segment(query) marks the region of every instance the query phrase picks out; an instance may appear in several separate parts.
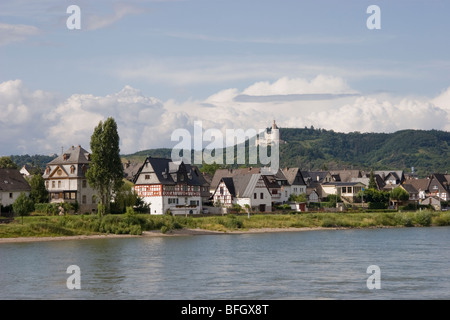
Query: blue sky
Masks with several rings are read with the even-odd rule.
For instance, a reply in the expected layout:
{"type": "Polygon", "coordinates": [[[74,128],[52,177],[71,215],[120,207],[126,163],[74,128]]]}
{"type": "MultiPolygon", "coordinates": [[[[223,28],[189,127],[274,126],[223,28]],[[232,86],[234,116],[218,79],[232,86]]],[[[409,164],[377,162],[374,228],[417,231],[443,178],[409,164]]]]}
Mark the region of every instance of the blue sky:
{"type": "Polygon", "coordinates": [[[177,128],[192,129],[194,121],[203,121],[205,128],[265,128],[276,118],[281,127],[314,126],[346,132],[352,131],[387,132],[408,128],[450,130],[450,43],[450,3],[446,1],[258,1],[249,0],[121,1],[2,0],[0,4],[0,113],[0,155],[57,152],[63,146],[81,144],[88,148],[90,134],[98,121],[113,115],[118,122],[122,141],[121,151],[131,152],[154,147],[171,147],[170,133],[177,128]],[[81,30],[70,30],[66,27],[67,7],[74,4],[81,8],[81,30]],[[381,8],[381,30],[369,30],[366,25],[367,7],[374,4],[381,8]],[[244,95],[259,96],[249,102],[238,98],[244,95]],[[308,100],[301,94],[318,95],[308,100]],[[337,98],[339,94],[349,94],[346,98],[337,98]]]}

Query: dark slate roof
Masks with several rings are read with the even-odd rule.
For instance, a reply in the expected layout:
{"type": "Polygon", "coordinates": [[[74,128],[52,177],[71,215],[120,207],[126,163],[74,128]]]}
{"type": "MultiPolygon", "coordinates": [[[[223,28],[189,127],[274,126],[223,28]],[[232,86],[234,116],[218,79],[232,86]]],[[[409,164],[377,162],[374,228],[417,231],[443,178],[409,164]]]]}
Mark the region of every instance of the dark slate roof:
{"type": "Polygon", "coordinates": [[[170,159],[164,158],[156,158],[148,157],[141,166],[138,171],[133,180],[135,184],[141,174],[150,173],[157,175],[154,183],[160,183],[164,185],[172,185],[182,181],[178,181],[178,176],[181,174],[187,178],[184,182],[190,185],[203,186],[209,186],[209,184],[206,180],[203,175],[197,167],[180,161],[174,162],[170,159]],[[146,167],[147,162],[150,166],[150,168],[146,167]]]}
{"type": "Polygon", "coordinates": [[[434,173],[433,176],[441,185],[443,187],[446,189],[448,189],[449,185],[449,181],[447,179],[450,175],[444,174],[434,173]]]}
{"type": "Polygon", "coordinates": [[[55,159],[48,163],[48,165],[54,165],[75,164],[89,164],[90,160],[90,153],[80,146],[76,147],[73,146],[67,150],[62,154],[55,159]]]}
{"type": "Polygon", "coordinates": [[[332,170],[334,171],[330,171],[330,172],[333,176],[338,175],[340,180],[335,180],[337,181],[348,182],[352,180],[350,179],[357,178],[361,178],[362,176],[360,170],[332,170]]]}
{"type": "Polygon", "coordinates": [[[260,173],[260,168],[240,168],[236,169],[217,169],[211,181],[210,186],[211,184],[211,189],[215,190],[223,177],[232,177],[238,175],[250,174],[255,174],[260,173]]]}
{"type": "Polygon", "coordinates": [[[295,184],[300,185],[306,185],[301,170],[298,168],[283,168],[282,171],[286,178],[289,184],[291,185],[295,184]],[[296,181],[296,179],[297,175],[298,175],[300,179],[299,180],[301,181],[296,181]]]}
{"type": "Polygon", "coordinates": [[[31,187],[26,180],[22,175],[19,170],[15,169],[0,169],[0,191],[8,192],[21,191],[31,191],[31,187]]]}
{"type": "Polygon", "coordinates": [[[322,182],[328,174],[330,172],[326,171],[301,171],[302,175],[304,179],[309,178],[311,179],[311,182],[322,182]],[[317,177],[319,177],[319,180],[317,180],[317,177]]]}
{"type": "Polygon", "coordinates": [[[137,173],[138,173],[139,169],[140,168],[142,164],[139,162],[134,162],[128,161],[123,163],[124,176],[127,180],[132,181],[137,173]]]}
{"type": "Polygon", "coordinates": [[[418,191],[412,184],[408,184],[406,183],[402,185],[401,185],[404,190],[405,190],[410,194],[417,194],[418,192],[418,191]]]}
{"type": "Polygon", "coordinates": [[[405,182],[405,184],[408,184],[413,186],[416,190],[421,191],[428,191],[430,183],[431,180],[427,178],[422,178],[424,179],[410,179],[405,182]]]}
{"type": "Polygon", "coordinates": [[[229,177],[225,177],[221,179],[224,183],[230,194],[234,197],[236,196],[236,193],[234,185],[233,178],[229,177]]]}

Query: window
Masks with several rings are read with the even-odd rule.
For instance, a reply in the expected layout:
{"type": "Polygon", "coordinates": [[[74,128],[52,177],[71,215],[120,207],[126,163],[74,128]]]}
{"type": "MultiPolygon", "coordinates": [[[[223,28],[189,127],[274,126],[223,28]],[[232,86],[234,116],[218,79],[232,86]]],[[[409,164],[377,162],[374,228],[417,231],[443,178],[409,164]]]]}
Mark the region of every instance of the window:
{"type": "Polygon", "coordinates": [[[222,187],[220,187],[220,195],[223,195],[224,193],[224,188],[222,187]]]}
{"type": "Polygon", "coordinates": [[[264,199],[264,194],[262,193],[260,193],[260,199],[264,199]]]}
{"type": "Polygon", "coordinates": [[[83,195],[82,198],[82,203],[85,204],[87,203],[86,195],[83,195]]]}
{"type": "Polygon", "coordinates": [[[347,193],[347,188],[346,187],[342,187],[341,193],[347,193]]]}
{"type": "Polygon", "coordinates": [[[146,174],[145,176],[145,180],[150,180],[151,176],[150,174],[146,174]]]}
{"type": "Polygon", "coordinates": [[[82,188],[86,188],[87,186],[87,180],[82,180],[82,188]]]}
{"type": "Polygon", "coordinates": [[[58,188],[61,188],[61,181],[58,181],[58,188]]]}
{"type": "Polygon", "coordinates": [[[13,193],[9,193],[9,198],[12,199],[13,197],[13,193]]]}
{"type": "Polygon", "coordinates": [[[48,190],[49,186],[49,181],[46,181],[46,187],[48,190]]]}
{"type": "Polygon", "coordinates": [[[73,164],[70,168],[70,173],[73,174],[75,173],[75,167],[73,164]]]}
{"type": "Polygon", "coordinates": [[[178,204],[179,202],[178,198],[168,198],[168,204],[178,204]]]}
{"type": "Polygon", "coordinates": [[[183,191],[188,191],[188,189],[187,185],[184,185],[183,187],[183,191]]]}
{"type": "Polygon", "coordinates": [[[257,199],[257,195],[258,194],[254,193],[254,199],[257,199]]]}
{"type": "Polygon", "coordinates": [[[198,206],[199,205],[199,201],[193,200],[191,200],[190,203],[191,207],[193,205],[197,205],[198,206]]]}
{"type": "Polygon", "coordinates": [[[52,188],[55,188],[55,181],[52,181],[52,188]]]}

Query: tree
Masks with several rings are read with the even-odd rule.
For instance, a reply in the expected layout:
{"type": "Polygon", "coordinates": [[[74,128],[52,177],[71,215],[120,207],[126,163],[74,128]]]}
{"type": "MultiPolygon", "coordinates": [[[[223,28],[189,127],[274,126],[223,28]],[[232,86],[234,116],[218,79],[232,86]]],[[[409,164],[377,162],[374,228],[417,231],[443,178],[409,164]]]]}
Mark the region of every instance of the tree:
{"type": "Polygon", "coordinates": [[[378,189],[377,186],[375,179],[375,177],[373,171],[373,169],[370,173],[369,183],[368,188],[370,189],[374,189],[374,190],[378,189]]]}
{"type": "Polygon", "coordinates": [[[214,162],[211,164],[203,163],[200,169],[201,172],[206,173],[212,176],[214,176],[215,172],[219,169],[223,167],[215,162],[214,162]]]}
{"type": "Polygon", "coordinates": [[[12,161],[11,157],[0,157],[0,168],[11,169],[18,169],[18,168],[17,164],[12,161]]]}
{"type": "Polygon", "coordinates": [[[399,201],[400,202],[405,201],[409,199],[409,194],[407,191],[400,187],[397,187],[392,190],[390,195],[392,200],[394,200],[396,203],[397,206],[399,201]]]}
{"type": "Polygon", "coordinates": [[[116,121],[110,117],[104,122],[100,121],[98,126],[95,128],[91,138],[90,146],[91,150],[91,162],[88,170],[86,174],[87,179],[90,186],[97,191],[99,198],[99,215],[103,215],[105,212],[109,212],[111,197],[114,192],[120,189],[123,184],[123,167],[120,156],[119,138],[116,121]]]}
{"type": "Polygon", "coordinates": [[[288,201],[299,202],[299,203],[306,202],[307,202],[308,199],[306,193],[302,193],[298,195],[293,193],[293,194],[290,195],[288,201]]]}
{"type": "Polygon", "coordinates": [[[44,203],[48,202],[48,194],[49,194],[45,186],[45,181],[41,175],[37,174],[36,174],[31,178],[30,183],[31,188],[30,197],[34,202],[35,203],[44,203]]]}
{"type": "Polygon", "coordinates": [[[13,211],[17,214],[22,217],[22,225],[23,223],[23,217],[30,214],[34,209],[34,205],[33,200],[30,199],[26,194],[22,192],[13,204],[13,211]]]}
{"type": "Polygon", "coordinates": [[[399,201],[405,201],[409,199],[409,195],[407,191],[400,187],[397,187],[393,189],[391,193],[391,199],[399,201]]]}

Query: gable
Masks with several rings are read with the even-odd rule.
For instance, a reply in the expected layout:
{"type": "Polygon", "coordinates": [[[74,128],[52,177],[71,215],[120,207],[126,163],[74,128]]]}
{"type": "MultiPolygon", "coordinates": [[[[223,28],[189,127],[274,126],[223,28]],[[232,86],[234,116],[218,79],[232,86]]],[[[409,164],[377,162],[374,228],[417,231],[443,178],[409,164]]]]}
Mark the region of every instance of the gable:
{"type": "Polygon", "coordinates": [[[56,166],[51,172],[49,176],[49,178],[65,178],[69,176],[67,172],[65,171],[64,167],[60,166],[56,166]]]}

